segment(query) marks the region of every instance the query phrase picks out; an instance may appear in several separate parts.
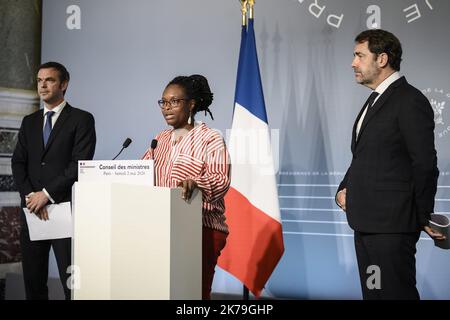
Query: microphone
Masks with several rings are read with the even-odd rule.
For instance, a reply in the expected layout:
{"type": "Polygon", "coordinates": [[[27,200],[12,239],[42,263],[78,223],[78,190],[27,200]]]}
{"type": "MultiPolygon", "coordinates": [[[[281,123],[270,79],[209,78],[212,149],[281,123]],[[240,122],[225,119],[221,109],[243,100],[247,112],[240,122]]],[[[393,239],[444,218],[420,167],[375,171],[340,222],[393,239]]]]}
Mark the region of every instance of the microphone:
{"type": "MultiPolygon", "coordinates": [[[[157,146],[158,141],[155,139],[154,138],[151,142],[151,146],[152,156],[153,162],[154,160],[154,150],[157,146]]],[[[155,168],[153,168],[153,184],[155,187],[156,183],[156,177],[155,168]]],[[[154,162],[153,163],[154,165],[154,162]]]]}
{"type": "Polygon", "coordinates": [[[155,149],[157,146],[158,141],[155,139],[153,139],[151,143],[151,149],[155,149]]]}
{"type": "Polygon", "coordinates": [[[157,146],[158,140],[154,139],[151,142],[151,147],[150,145],[151,152],[151,156],[154,161],[154,150],[157,146]]]}
{"type": "Polygon", "coordinates": [[[129,138],[126,138],[126,139],[123,144],[123,148],[127,148],[132,142],[133,141],[129,138]]]}
{"type": "Polygon", "coordinates": [[[123,150],[129,146],[132,142],[133,141],[129,138],[125,138],[127,139],[123,142],[122,148],[119,152],[112,160],[114,160],[120,155],[123,150]]]}

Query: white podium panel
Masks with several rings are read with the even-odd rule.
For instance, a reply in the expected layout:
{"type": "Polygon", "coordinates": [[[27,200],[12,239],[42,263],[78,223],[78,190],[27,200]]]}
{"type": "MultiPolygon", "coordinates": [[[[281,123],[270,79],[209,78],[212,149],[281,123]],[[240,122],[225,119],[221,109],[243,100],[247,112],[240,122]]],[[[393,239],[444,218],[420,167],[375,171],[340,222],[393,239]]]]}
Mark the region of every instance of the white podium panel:
{"type": "Polygon", "coordinates": [[[145,185],[154,186],[154,169],[153,160],[96,160],[84,161],[80,160],[78,163],[78,182],[99,182],[122,183],[128,183],[136,185],[145,185]]]}
{"type": "Polygon", "coordinates": [[[75,267],[73,299],[201,299],[202,249],[201,192],[196,192],[189,204],[181,199],[181,190],[129,184],[94,182],[78,182],[74,185],[73,200],[74,235],[72,253],[75,267]]]}

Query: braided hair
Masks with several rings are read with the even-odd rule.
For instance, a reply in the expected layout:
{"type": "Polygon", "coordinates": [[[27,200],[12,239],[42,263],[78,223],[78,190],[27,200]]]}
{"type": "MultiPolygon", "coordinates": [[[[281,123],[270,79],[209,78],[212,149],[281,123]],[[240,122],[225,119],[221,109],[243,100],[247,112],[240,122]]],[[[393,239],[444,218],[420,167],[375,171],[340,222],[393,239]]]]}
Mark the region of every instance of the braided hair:
{"type": "Polygon", "coordinates": [[[207,79],[201,75],[196,74],[189,76],[177,76],[166,86],[175,85],[181,86],[184,90],[189,100],[190,99],[195,100],[195,105],[193,111],[193,115],[200,111],[204,111],[206,116],[207,112],[211,116],[212,120],[214,120],[213,116],[209,108],[213,100],[213,94],[210,89],[207,79]]]}

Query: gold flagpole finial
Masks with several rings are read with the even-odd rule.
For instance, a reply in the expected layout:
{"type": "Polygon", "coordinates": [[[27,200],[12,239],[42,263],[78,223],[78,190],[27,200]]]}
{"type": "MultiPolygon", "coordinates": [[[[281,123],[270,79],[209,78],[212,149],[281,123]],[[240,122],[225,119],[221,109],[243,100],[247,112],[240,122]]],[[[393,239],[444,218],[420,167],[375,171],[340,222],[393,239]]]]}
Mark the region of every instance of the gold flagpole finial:
{"type": "Polygon", "coordinates": [[[247,6],[248,0],[240,0],[241,5],[242,19],[242,26],[246,26],[247,18],[247,6]]]}
{"type": "Polygon", "coordinates": [[[253,19],[254,15],[253,17],[253,9],[255,2],[255,0],[248,0],[249,6],[249,19],[253,19]]]}

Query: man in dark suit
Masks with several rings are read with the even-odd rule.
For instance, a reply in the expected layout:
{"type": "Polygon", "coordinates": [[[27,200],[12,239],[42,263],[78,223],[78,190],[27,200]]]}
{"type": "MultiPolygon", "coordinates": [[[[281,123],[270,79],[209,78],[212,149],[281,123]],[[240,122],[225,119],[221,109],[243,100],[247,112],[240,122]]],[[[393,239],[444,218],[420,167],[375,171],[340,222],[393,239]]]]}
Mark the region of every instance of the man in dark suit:
{"type": "MultiPolygon", "coordinates": [[[[43,220],[48,220],[47,204],[58,203],[71,201],[71,188],[77,177],[79,160],[89,160],[93,158],[96,141],[94,117],[89,113],[73,107],[63,99],[70,79],[69,74],[64,66],[55,62],[48,62],[39,67],[37,78],[37,86],[38,92],[44,104],[44,108],[24,117],[19,133],[18,140],[12,159],[12,166],[13,176],[21,197],[22,207],[26,206],[29,210],[43,220]]],[[[70,290],[67,284],[69,276],[67,269],[71,264],[71,238],[36,241],[31,241],[24,213],[20,215],[22,219],[21,244],[23,272],[27,299],[48,299],[48,291],[47,287],[49,254],[51,246],[54,251],[66,299],[70,299],[70,290]]]]}
{"type": "Polygon", "coordinates": [[[355,246],[361,284],[364,299],[419,299],[416,283],[415,257],[416,245],[422,229],[432,237],[440,239],[444,236],[428,228],[428,221],[433,210],[438,176],[437,159],[434,141],[434,113],[426,97],[399,75],[402,50],[399,40],[392,34],[383,30],[367,30],[358,35],[355,40],[354,57],[352,65],[357,82],[372,89],[372,93],[358,115],[353,128],[351,148],[353,156],[351,164],[336,193],[336,203],[346,212],[349,225],[354,231],[355,246]]]}

